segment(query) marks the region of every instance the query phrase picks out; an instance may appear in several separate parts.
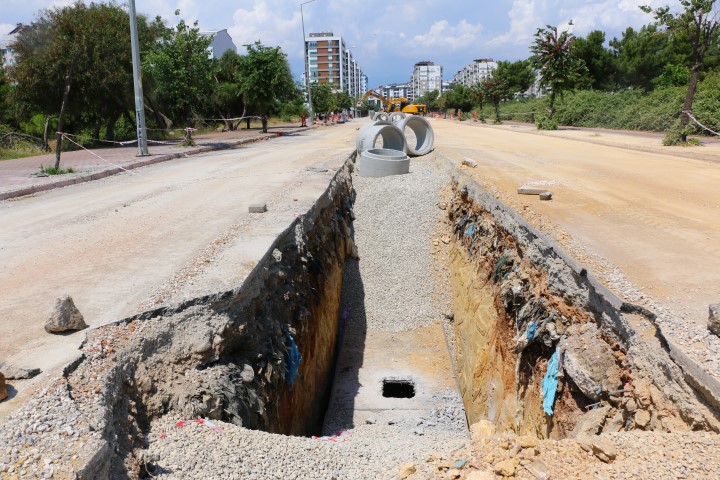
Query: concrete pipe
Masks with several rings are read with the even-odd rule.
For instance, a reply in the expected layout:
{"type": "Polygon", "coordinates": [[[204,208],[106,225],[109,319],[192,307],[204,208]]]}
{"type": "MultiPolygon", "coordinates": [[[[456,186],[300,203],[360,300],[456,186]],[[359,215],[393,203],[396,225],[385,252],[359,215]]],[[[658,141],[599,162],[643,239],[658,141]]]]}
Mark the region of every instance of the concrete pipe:
{"type": "Polygon", "coordinates": [[[390,114],[390,121],[393,123],[397,123],[405,118],[406,118],[406,114],[402,112],[394,112],[390,114]]]}
{"type": "Polygon", "coordinates": [[[356,136],[356,148],[359,152],[361,148],[360,141],[363,137],[365,131],[374,126],[387,125],[392,125],[392,123],[385,121],[370,121],[361,127],[358,132],[356,136]]]}
{"type": "Polygon", "coordinates": [[[381,149],[370,149],[361,153],[359,164],[359,172],[362,177],[381,177],[393,175],[405,174],[409,173],[410,158],[402,151],[383,148],[381,149]]]}
{"type": "Polygon", "coordinates": [[[375,115],[375,120],[389,121],[389,117],[388,113],[384,112],[378,112],[376,116],[375,115]]]}
{"type": "Polygon", "coordinates": [[[382,149],[388,149],[397,150],[405,153],[407,146],[406,140],[401,129],[394,125],[384,122],[374,122],[376,123],[364,129],[359,132],[356,141],[356,146],[359,153],[375,148],[379,138],[382,138],[382,149]]]}
{"type": "Polygon", "coordinates": [[[430,152],[434,146],[434,133],[430,124],[425,118],[414,115],[410,115],[395,124],[403,133],[403,135],[406,139],[407,147],[407,153],[411,156],[421,156],[430,152]],[[407,129],[410,129],[414,135],[414,139],[408,139],[407,129]]]}

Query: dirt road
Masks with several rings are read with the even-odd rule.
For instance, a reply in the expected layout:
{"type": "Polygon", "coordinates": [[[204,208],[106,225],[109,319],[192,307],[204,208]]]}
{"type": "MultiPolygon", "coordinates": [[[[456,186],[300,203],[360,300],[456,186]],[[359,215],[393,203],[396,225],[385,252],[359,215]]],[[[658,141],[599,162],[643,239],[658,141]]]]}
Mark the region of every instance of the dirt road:
{"type": "Polygon", "coordinates": [[[662,147],[658,136],[577,130],[540,133],[532,127],[515,125],[497,126],[434,120],[438,150],[457,162],[468,156],[480,164],[467,171],[525,217],[553,237],[615,292],[629,301],[646,305],[659,314],[664,333],[672,335],[697,362],[720,379],[720,341],[706,330],[709,303],[720,303],[720,144],[711,141],[707,146],[694,148],[662,147]],[[554,193],[552,201],[542,203],[537,196],[521,196],[516,193],[519,185],[543,186],[554,193]]]}
{"type": "Polygon", "coordinates": [[[352,150],[356,125],[347,124],[322,128],[232,150],[186,158],[89,183],[0,203],[0,363],[42,368],[44,373],[32,382],[10,382],[21,394],[0,404],[0,419],[17,405],[24,396],[73,358],[84,335],[81,331],[68,336],[45,334],[43,324],[58,295],[70,294],[91,328],[114,321],[154,306],[236,287],[269,247],[277,234],[287,227],[297,214],[306,212],[327,186],[334,171],[352,150]],[[248,205],[256,202],[267,203],[269,211],[264,214],[248,214],[248,205]],[[330,171],[308,171],[307,167],[330,167],[330,171]]]}

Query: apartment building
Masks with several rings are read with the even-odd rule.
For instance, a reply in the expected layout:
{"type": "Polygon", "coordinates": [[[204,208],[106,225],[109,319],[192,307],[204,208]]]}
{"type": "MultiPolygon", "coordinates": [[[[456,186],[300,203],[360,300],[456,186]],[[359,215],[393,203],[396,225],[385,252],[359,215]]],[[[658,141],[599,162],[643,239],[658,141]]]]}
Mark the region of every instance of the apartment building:
{"type": "Polygon", "coordinates": [[[237,49],[226,28],[221,30],[205,31],[198,33],[204,37],[209,37],[213,40],[208,48],[209,59],[220,59],[227,51],[231,51],[237,54],[237,49]]]}
{"type": "Polygon", "coordinates": [[[306,63],[309,74],[309,82],[314,83],[329,84],[335,92],[344,92],[353,98],[357,98],[364,94],[367,87],[368,81],[359,65],[341,36],[336,36],[331,32],[321,32],[317,33],[310,33],[305,39],[305,47],[306,63]]]}
{"type": "Polygon", "coordinates": [[[0,57],[2,60],[2,66],[6,68],[11,66],[16,63],[15,53],[12,47],[13,44],[16,40],[18,35],[26,26],[19,22],[14,29],[7,34],[0,35],[0,57]]]}
{"type": "Polygon", "coordinates": [[[411,88],[407,97],[411,101],[412,101],[430,91],[436,90],[440,92],[442,88],[442,66],[436,65],[430,61],[423,61],[415,64],[411,79],[411,88]]]}
{"type": "Polygon", "coordinates": [[[458,84],[470,87],[475,85],[490,77],[498,65],[493,59],[475,59],[473,62],[455,74],[453,78],[453,84],[458,84]]]}

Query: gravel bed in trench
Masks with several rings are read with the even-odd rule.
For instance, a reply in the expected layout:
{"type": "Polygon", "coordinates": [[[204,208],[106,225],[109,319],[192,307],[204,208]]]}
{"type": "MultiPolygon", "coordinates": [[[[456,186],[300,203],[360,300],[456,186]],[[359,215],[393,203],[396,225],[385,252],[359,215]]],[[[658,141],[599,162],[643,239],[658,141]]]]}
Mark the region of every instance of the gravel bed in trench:
{"type": "MultiPolygon", "coordinates": [[[[438,408],[430,418],[418,419],[424,428],[405,422],[390,425],[381,423],[360,425],[339,435],[317,438],[290,437],[249,430],[233,425],[216,422],[222,432],[195,423],[178,429],[168,418],[153,423],[148,455],[156,469],[151,473],[159,478],[323,478],[349,479],[394,477],[403,463],[423,461],[430,456],[449,458],[451,452],[468,442],[462,402],[456,392],[447,392],[438,401],[438,408]]],[[[369,179],[353,174],[353,183],[357,192],[355,230],[355,238],[360,257],[355,268],[347,269],[361,275],[345,275],[342,304],[347,310],[346,339],[362,328],[404,333],[430,324],[443,318],[436,301],[437,293],[433,269],[432,234],[438,219],[438,192],[450,179],[432,155],[412,160],[411,174],[369,179]],[[364,294],[364,314],[357,308],[363,301],[359,294],[364,294]]]]}

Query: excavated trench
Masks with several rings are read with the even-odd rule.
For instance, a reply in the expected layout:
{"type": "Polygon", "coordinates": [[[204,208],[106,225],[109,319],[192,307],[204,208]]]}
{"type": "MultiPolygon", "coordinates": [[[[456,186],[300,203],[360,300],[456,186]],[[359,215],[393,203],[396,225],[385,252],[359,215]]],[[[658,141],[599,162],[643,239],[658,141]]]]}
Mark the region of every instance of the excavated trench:
{"type": "MultiPolygon", "coordinates": [[[[330,395],[344,319],[341,297],[345,259],[358,257],[352,234],[354,193],[351,177],[352,157],[314,207],[282,233],[242,285],[236,290],[195,300],[176,308],[151,311],[89,334],[80,360],[66,369],[67,388],[74,400],[101,428],[103,441],[78,462],[85,463],[80,478],[142,476],[151,473],[152,461],[144,458],[146,433],[158,418],[179,421],[196,419],[217,420],[274,433],[301,436],[320,434],[330,395]],[[88,388],[90,380],[104,386],[88,388]]],[[[446,213],[448,265],[453,307],[450,326],[453,363],[469,426],[491,421],[496,429],[553,438],[636,429],[672,431],[719,430],[718,413],[701,393],[689,386],[682,370],[674,363],[650,313],[619,301],[553,244],[470,179],[455,171],[446,213]]],[[[378,391],[395,401],[411,400],[417,394],[415,384],[403,378],[385,378],[378,391]]]]}

